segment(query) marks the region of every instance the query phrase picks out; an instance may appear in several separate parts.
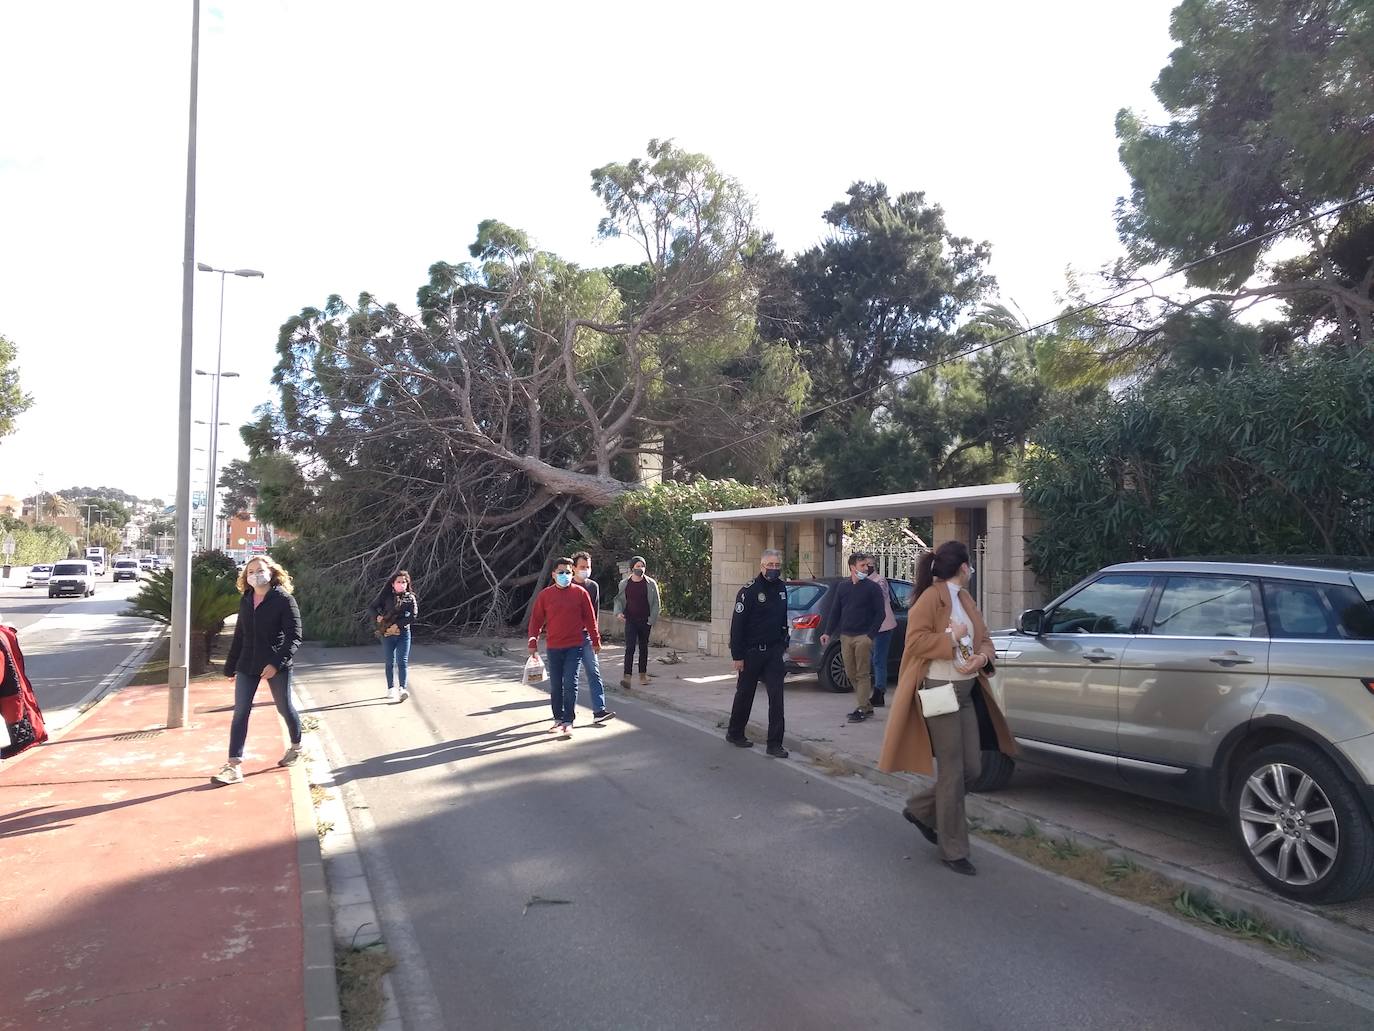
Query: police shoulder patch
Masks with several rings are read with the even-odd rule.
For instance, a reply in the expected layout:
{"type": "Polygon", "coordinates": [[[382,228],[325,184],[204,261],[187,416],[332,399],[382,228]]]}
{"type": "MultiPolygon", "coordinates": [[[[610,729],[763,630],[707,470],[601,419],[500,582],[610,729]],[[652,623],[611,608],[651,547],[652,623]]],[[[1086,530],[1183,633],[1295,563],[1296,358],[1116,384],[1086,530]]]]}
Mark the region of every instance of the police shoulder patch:
{"type": "Polygon", "coordinates": [[[741,613],[745,611],[745,606],[743,601],[738,601],[735,607],[735,611],[738,613],[741,613]]]}

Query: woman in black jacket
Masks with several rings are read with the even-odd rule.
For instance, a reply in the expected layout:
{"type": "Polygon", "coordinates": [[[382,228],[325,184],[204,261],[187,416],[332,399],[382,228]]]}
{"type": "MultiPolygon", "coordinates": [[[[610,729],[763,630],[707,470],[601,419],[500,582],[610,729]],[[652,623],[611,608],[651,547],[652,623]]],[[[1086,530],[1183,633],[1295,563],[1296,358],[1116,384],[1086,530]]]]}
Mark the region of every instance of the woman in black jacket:
{"type": "Polygon", "coordinates": [[[418,601],[413,591],[410,574],[405,570],[400,570],[391,577],[369,609],[375,618],[378,636],[383,640],[388,700],[393,703],[404,702],[408,697],[408,661],[411,644],[411,625],[418,614],[418,601]]]}
{"type": "Polygon", "coordinates": [[[290,693],[291,661],[302,640],[302,625],[289,574],[268,556],[254,557],[239,574],[237,586],[243,592],[233,638],[225,664],[225,676],[235,679],[235,702],[231,728],[228,763],[211,780],[223,786],[243,782],[241,767],[252,704],[261,680],[267,680],[278,711],[286,723],[292,743],[277,765],[293,766],[300,756],[301,724],[290,693]]]}

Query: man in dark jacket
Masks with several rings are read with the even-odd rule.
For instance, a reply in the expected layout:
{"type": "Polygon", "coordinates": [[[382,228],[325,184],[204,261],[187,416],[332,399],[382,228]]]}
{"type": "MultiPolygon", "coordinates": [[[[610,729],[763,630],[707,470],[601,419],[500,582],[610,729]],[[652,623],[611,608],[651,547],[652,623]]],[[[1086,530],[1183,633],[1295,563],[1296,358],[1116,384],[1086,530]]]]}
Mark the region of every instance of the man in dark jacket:
{"type": "Polygon", "coordinates": [[[821,640],[822,648],[827,647],[832,636],[839,633],[845,671],[856,692],[856,709],[848,715],[849,722],[859,723],[873,715],[871,663],[873,642],[885,618],[885,604],[882,590],[868,579],[865,555],[857,552],[850,555],[848,561],[850,577],[836,586],[821,640]]]}
{"type": "Polygon", "coordinates": [[[780,551],[769,549],[762,554],[760,575],[738,592],[731,624],[730,650],[738,676],[736,692],[725,740],[739,747],[750,747],[754,743],[744,736],[759,679],[764,680],[769,704],[767,755],[785,759],[789,754],[783,746],[784,726],[784,692],[785,656],[789,638],[786,585],[781,580],[782,558],[780,551]]]}

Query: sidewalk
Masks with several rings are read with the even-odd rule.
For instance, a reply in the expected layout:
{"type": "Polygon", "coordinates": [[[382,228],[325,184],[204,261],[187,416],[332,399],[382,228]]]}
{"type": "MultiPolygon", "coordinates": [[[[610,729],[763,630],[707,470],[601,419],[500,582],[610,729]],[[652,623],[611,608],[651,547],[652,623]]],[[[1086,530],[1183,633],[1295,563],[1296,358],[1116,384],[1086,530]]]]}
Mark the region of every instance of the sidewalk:
{"type": "Polygon", "coordinates": [[[267,696],[259,701],[250,729],[243,785],[216,789],[207,780],[225,760],[233,687],[217,678],[193,683],[191,726],[178,730],[160,730],[166,714],[166,688],[126,688],[100,702],[56,740],[0,765],[0,952],[0,1029],[98,1029],[138,1027],[274,1029],[339,1026],[329,914],[304,769],[275,767],[283,749],[282,727],[267,696]]]}
{"type": "MultiPolygon", "coordinates": [[[[1082,782],[1021,763],[1007,790],[968,797],[968,813],[987,827],[1020,832],[1030,823],[1052,837],[1070,836],[1085,845],[1119,851],[1189,887],[1205,890],[1225,906],[1264,916],[1278,926],[1298,931],[1312,947],[1374,970],[1374,896],[1332,906],[1307,906],[1271,893],[1250,873],[1223,817],[1082,782]]],[[[851,774],[906,793],[921,779],[914,775],[881,773],[876,767],[888,711],[876,709],[876,718],[855,725],[844,718],[853,707],[853,695],[822,690],[814,674],[790,675],[786,682],[786,747],[837,772],[851,774]]],[[[664,663],[668,649],[651,648],[651,684],[641,688],[636,671],[630,692],[619,688],[623,646],[608,642],[601,653],[602,669],[608,691],[646,700],[724,728],[733,700],[736,677],[728,660],[684,652],[674,664],[664,663]]],[[[767,698],[759,687],[748,732],[758,742],[766,736],[767,698]]],[[[503,639],[507,657],[522,663],[527,648],[522,638],[503,639]]],[[[464,642],[468,649],[484,647],[489,640],[464,642]]],[[[465,645],[450,645],[455,659],[461,656],[465,645]]]]}

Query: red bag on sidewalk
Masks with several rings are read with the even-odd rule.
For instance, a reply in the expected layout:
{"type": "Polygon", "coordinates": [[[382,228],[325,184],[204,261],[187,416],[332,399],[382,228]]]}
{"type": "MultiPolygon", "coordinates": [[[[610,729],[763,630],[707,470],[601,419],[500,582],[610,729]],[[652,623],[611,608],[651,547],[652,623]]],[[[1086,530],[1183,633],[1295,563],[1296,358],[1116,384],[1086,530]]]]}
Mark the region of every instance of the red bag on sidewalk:
{"type": "Polygon", "coordinates": [[[11,757],[34,745],[46,742],[48,737],[34,691],[25,671],[24,662],[15,628],[0,625],[0,719],[4,724],[4,732],[0,734],[0,759],[11,757]]]}

